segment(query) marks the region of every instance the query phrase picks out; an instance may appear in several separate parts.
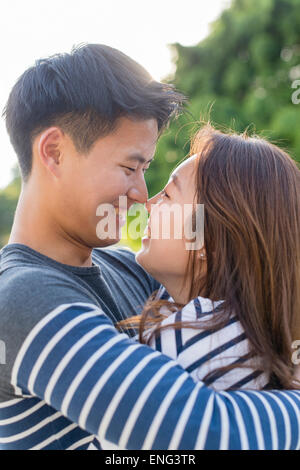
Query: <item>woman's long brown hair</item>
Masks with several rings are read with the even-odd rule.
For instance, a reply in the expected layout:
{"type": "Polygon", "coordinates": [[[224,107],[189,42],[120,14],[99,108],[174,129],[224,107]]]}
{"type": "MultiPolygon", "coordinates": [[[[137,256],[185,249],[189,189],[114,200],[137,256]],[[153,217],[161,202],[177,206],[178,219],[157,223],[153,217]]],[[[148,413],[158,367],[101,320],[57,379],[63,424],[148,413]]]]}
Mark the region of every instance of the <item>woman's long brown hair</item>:
{"type": "MultiPolygon", "coordinates": [[[[298,389],[293,377],[292,350],[292,341],[300,338],[300,171],[295,162],[288,154],[276,146],[259,137],[249,137],[245,134],[226,134],[207,125],[192,139],[191,154],[198,154],[196,176],[197,204],[204,204],[205,217],[204,246],[206,253],[206,269],[203,275],[198,251],[191,251],[185,279],[191,279],[189,295],[190,300],[200,295],[215,300],[224,299],[222,311],[214,316],[214,324],[178,323],[171,325],[176,328],[186,327],[217,329],[226,323],[233,312],[237,316],[244,329],[250,344],[249,357],[259,357],[262,368],[270,377],[270,388],[298,389]]],[[[149,342],[153,334],[157,334],[162,328],[160,324],[164,317],[160,309],[165,304],[171,312],[180,309],[182,304],[171,304],[167,301],[157,300],[152,296],[146,304],[141,315],[121,322],[122,326],[139,325],[140,342],[149,342]],[[145,336],[145,329],[151,327],[152,335],[145,336]]]]}

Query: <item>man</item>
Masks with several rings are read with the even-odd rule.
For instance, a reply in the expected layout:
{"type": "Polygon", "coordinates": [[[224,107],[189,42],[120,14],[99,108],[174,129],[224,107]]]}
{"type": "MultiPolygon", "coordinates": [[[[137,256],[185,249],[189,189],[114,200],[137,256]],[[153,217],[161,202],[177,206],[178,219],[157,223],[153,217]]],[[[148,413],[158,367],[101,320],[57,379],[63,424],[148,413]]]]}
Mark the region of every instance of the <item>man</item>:
{"type": "Polygon", "coordinates": [[[119,196],[127,196],[128,207],[135,202],[145,203],[148,197],[143,175],[152,160],[158,135],[184,99],[170,87],[156,82],[136,63],[118,51],[102,45],[86,45],[66,54],[39,61],[22,75],[12,90],[5,110],[7,129],[19,159],[23,184],[9,243],[1,250],[0,317],[1,340],[6,344],[6,364],[1,365],[0,393],[1,449],[86,449],[95,436],[108,440],[126,449],[273,448],[299,448],[300,393],[294,392],[238,392],[216,393],[201,383],[195,384],[189,375],[167,357],[118,333],[112,323],[136,312],[158,285],[135,261],[133,254],[126,250],[110,250],[103,247],[116,243],[120,235],[110,233],[107,239],[102,238],[103,230],[97,230],[99,205],[109,204],[116,208],[115,224],[119,229],[123,219],[119,196]]]}

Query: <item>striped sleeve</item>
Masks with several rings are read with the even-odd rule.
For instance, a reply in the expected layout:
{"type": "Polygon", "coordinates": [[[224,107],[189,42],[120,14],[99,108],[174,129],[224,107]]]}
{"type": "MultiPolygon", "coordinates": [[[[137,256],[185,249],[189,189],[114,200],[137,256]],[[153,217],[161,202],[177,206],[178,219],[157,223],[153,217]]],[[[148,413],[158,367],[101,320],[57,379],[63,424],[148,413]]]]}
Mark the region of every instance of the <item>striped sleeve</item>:
{"type": "Polygon", "coordinates": [[[90,304],[75,303],[62,305],[46,315],[30,332],[19,351],[12,372],[12,383],[17,395],[38,397],[84,430],[102,439],[106,439],[125,449],[206,449],[279,448],[300,449],[300,392],[259,392],[255,394],[248,392],[217,392],[207,387],[201,382],[197,383],[174,361],[160,353],[130,339],[124,334],[117,333],[111,322],[100,309],[90,304]]]}
{"type": "MultiPolygon", "coordinates": [[[[173,313],[167,311],[168,315],[160,324],[164,329],[157,332],[151,339],[149,345],[178,362],[183,368],[189,372],[195,381],[205,381],[206,385],[212,386],[215,390],[225,390],[230,388],[239,389],[243,388],[254,389],[263,389],[269,380],[268,375],[259,369],[259,361],[246,358],[249,351],[249,343],[244,330],[237,317],[232,315],[221,328],[215,330],[201,326],[201,322],[211,321],[216,313],[221,312],[223,301],[212,302],[209,298],[198,297],[192,300],[181,309],[173,313]],[[175,328],[174,324],[183,323],[194,325],[180,328],[175,328]],[[220,368],[235,364],[233,369],[225,371],[220,368]]],[[[151,329],[145,336],[151,332],[151,329]]]]}

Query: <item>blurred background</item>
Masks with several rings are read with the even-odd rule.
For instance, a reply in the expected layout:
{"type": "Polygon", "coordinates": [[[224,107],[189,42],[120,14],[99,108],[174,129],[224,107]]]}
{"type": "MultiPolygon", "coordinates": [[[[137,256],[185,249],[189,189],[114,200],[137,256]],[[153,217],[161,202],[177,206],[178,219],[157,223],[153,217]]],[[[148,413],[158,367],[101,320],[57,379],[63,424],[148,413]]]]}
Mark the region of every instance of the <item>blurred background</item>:
{"type": "MultiPolygon", "coordinates": [[[[300,0],[211,0],[207,3],[196,0],[153,0],[147,3],[136,0],[109,0],[64,1],[54,0],[49,2],[12,0],[3,2],[0,22],[1,48],[0,106],[3,110],[10,90],[19,75],[38,58],[59,52],[70,51],[73,45],[83,42],[103,43],[118,48],[142,64],[155,79],[172,83],[189,98],[189,112],[174,121],[159,141],[155,158],[146,174],[146,179],[150,197],[157,193],[168,180],[170,171],[189,153],[189,141],[199,126],[199,121],[209,119],[215,125],[236,130],[263,135],[287,150],[296,161],[300,162],[300,102],[300,61],[300,0]]],[[[16,159],[5,131],[5,126],[2,118],[0,130],[1,158],[0,170],[0,247],[7,243],[21,185],[16,159]]],[[[140,239],[132,241],[124,231],[122,243],[137,251],[140,247],[140,239]]]]}

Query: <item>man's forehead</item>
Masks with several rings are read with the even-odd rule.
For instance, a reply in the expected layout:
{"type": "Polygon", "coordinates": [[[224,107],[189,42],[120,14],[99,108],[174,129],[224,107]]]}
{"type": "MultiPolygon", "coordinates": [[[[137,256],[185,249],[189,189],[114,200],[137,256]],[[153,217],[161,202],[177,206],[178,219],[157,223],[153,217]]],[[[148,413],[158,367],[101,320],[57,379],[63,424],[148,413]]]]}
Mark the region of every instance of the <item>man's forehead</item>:
{"type": "Polygon", "coordinates": [[[122,158],[132,158],[137,160],[136,156],[139,156],[147,161],[154,156],[155,151],[159,135],[158,134],[158,129],[156,119],[140,120],[135,120],[124,117],[119,119],[119,123],[114,132],[107,136],[109,141],[113,146],[117,152],[121,152],[122,158]]]}
{"type": "Polygon", "coordinates": [[[148,159],[146,158],[142,155],[138,153],[136,153],[127,156],[126,160],[131,161],[137,161],[137,162],[142,164],[149,163],[154,159],[154,156],[148,159]]]}
{"type": "Polygon", "coordinates": [[[115,126],[114,131],[115,134],[122,134],[125,136],[131,136],[138,137],[142,134],[144,138],[147,136],[151,138],[155,137],[157,140],[158,134],[158,125],[157,120],[153,118],[145,119],[132,118],[124,116],[119,118],[115,126]]]}

